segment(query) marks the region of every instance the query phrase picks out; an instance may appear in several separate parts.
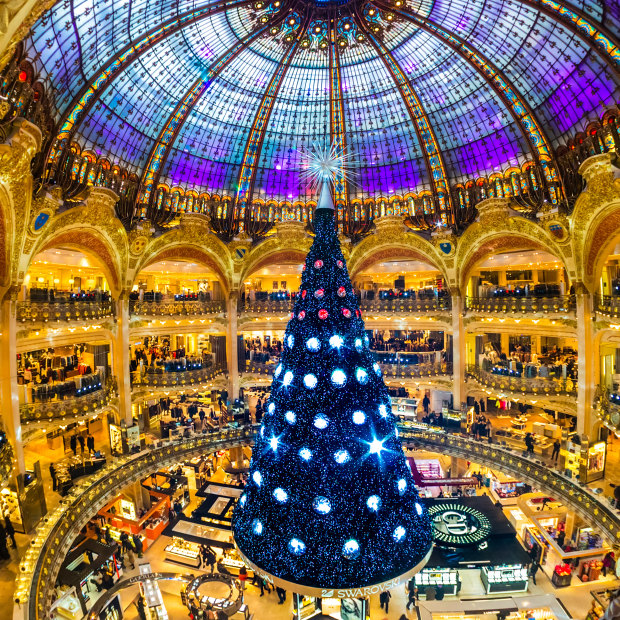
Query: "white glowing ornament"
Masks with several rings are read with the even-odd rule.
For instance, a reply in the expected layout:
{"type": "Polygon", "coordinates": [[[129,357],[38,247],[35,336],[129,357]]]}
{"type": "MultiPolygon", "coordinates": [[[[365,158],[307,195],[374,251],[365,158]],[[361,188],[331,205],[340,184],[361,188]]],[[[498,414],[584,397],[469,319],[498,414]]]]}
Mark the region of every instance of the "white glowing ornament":
{"type": "Polygon", "coordinates": [[[279,441],[278,437],[274,436],[272,436],[270,440],[270,445],[271,449],[275,452],[277,451],[279,445],[279,441]]]}
{"type": "Polygon", "coordinates": [[[303,380],[304,386],[308,389],[314,389],[316,386],[318,382],[317,378],[314,374],[310,373],[306,375],[305,375],[303,380]]]}
{"type": "Polygon", "coordinates": [[[256,470],[253,474],[253,481],[258,485],[256,486],[261,486],[263,478],[262,477],[262,473],[261,475],[260,471],[256,470]]]}
{"type": "Polygon", "coordinates": [[[273,494],[274,498],[280,503],[285,503],[288,499],[288,493],[283,489],[279,487],[275,489],[274,488],[273,494]]]}
{"type": "Polygon", "coordinates": [[[292,411],[287,411],[285,414],[285,418],[288,423],[292,425],[295,424],[296,420],[296,414],[292,411]]]}
{"type": "Polygon", "coordinates": [[[239,505],[242,507],[244,506],[247,500],[247,496],[244,494],[240,497],[239,501],[239,505]]]}
{"type": "Polygon", "coordinates": [[[400,495],[404,494],[407,488],[407,483],[405,479],[402,478],[398,480],[397,485],[398,491],[400,495]]]}
{"type": "Polygon", "coordinates": [[[381,441],[375,437],[369,445],[369,448],[370,454],[380,454],[384,450],[383,445],[383,444],[385,440],[381,441]]]}
{"type": "Polygon", "coordinates": [[[320,343],[319,339],[315,337],[310,337],[306,342],[306,346],[308,350],[312,352],[316,352],[319,351],[320,347],[320,343]]]}
{"type": "Polygon", "coordinates": [[[344,386],[346,382],[346,375],[344,371],[340,369],[337,369],[332,372],[331,376],[331,380],[334,385],[338,387],[344,386]]]}
{"type": "Polygon", "coordinates": [[[275,411],[276,406],[273,402],[268,405],[267,410],[269,414],[273,414],[275,411]]]}
{"type": "Polygon", "coordinates": [[[347,450],[339,450],[334,453],[334,460],[339,464],[344,464],[346,463],[350,460],[350,456],[347,450]]]}
{"type": "Polygon", "coordinates": [[[354,342],[355,349],[359,352],[361,352],[363,348],[362,341],[360,338],[356,338],[354,342]]]}
{"type": "Polygon", "coordinates": [[[386,418],[388,415],[388,410],[386,405],[385,404],[381,404],[378,409],[381,416],[381,417],[386,418]]]}
{"type": "Polygon", "coordinates": [[[313,507],[316,512],[323,515],[328,514],[331,510],[331,503],[327,497],[317,496],[313,502],[313,507]]]}
{"type": "Polygon", "coordinates": [[[356,377],[357,381],[361,384],[366,384],[368,381],[368,374],[365,369],[361,368],[357,368],[356,371],[356,377]]]}
{"type": "Polygon", "coordinates": [[[292,383],[294,376],[293,372],[289,371],[287,371],[284,376],[283,380],[283,384],[284,386],[288,386],[292,383]]]}
{"type": "Polygon", "coordinates": [[[421,516],[423,511],[421,504],[416,502],[415,505],[416,511],[419,516],[421,516]]]}
{"type": "Polygon", "coordinates": [[[292,348],[294,344],[294,336],[292,335],[288,335],[287,339],[287,343],[289,348],[292,348]]]}
{"type": "Polygon", "coordinates": [[[373,512],[378,512],[380,508],[381,504],[381,500],[379,496],[375,495],[370,495],[372,496],[369,496],[366,503],[369,510],[373,512]]]}
{"type": "Polygon", "coordinates": [[[365,423],[366,417],[365,413],[359,410],[354,412],[352,417],[354,423],[360,425],[365,423]]]}
{"type": "Polygon", "coordinates": [[[282,364],[278,364],[278,365],[275,370],[274,375],[277,378],[281,374],[282,370],[282,364]]]}
{"type": "Polygon", "coordinates": [[[343,550],[342,552],[345,558],[350,560],[354,559],[358,557],[360,553],[360,549],[359,544],[355,539],[347,540],[343,546],[343,550]]]}
{"type": "Polygon", "coordinates": [[[290,552],[295,555],[301,555],[306,551],[306,546],[304,542],[296,538],[294,538],[289,541],[288,547],[290,552]]]}
{"type": "Polygon", "coordinates": [[[256,519],[255,519],[252,524],[252,528],[255,535],[261,535],[263,531],[263,526],[262,522],[256,519]]]}
{"type": "Polygon", "coordinates": [[[329,342],[330,346],[334,348],[339,349],[343,346],[344,343],[344,339],[339,335],[334,335],[330,337],[329,342]]]}
{"type": "Polygon", "coordinates": [[[329,424],[329,419],[323,414],[318,414],[314,419],[314,426],[319,429],[322,430],[326,428],[329,424]]]}
{"type": "Polygon", "coordinates": [[[394,531],[393,534],[393,538],[396,542],[400,542],[404,540],[406,536],[406,531],[404,527],[402,526],[397,526],[394,531]]]}
{"type": "Polygon", "coordinates": [[[312,451],[305,447],[299,450],[299,455],[301,459],[307,462],[311,460],[312,456],[312,451]]]}
{"type": "Polygon", "coordinates": [[[381,370],[380,366],[376,361],[373,365],[373,367],[374,371],[377,376],[381,376],[382,371],[381,370]]]}

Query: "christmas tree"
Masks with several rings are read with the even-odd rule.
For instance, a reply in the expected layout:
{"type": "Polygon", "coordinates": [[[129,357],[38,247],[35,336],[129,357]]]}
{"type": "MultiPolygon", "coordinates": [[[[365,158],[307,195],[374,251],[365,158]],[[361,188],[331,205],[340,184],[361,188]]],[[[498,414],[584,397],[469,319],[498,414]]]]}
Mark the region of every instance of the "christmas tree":
{"type": "Polygon", "coordinates": [[[432,544],[429,518],[419,499],[398,437],[387,389],[379,366],[369,348],[369,341],[336,234],[333,204],[328,183],[324,181],[314,219],[315,239],[304,264],[300,290],[285,334],[282,358],[274,373],[271,394],[253,452],[248,482],[233,514],[233,529],[237,547],[250,563],[281,580],[316,588],[349,588],[378,584],[409,572],[425,560],[432,544]]]}

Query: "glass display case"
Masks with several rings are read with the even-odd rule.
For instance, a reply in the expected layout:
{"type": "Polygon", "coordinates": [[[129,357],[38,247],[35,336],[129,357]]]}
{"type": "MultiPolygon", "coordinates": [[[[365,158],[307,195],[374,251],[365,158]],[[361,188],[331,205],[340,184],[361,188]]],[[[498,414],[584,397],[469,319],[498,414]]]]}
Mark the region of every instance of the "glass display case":
{"type": "Polygon", "coordinates": [[[194,567],[199,567],[201,563],[200,554],[200,549],[199,545],[174,536],[172,543],[165,547],[165,559],[171,561],[194,567]]]}
{"type": "Polygon", "coordinates": [[[438,568],[432,569],[426,568],[415,575],[415,583],[417,586],[420,594],[424,594],[427,587],[441,585],[445,595],[456,595],[460,589],[461,582],[460,581],[459,573],[456,569],[446,568],[438,568]]]}
{"type": "Polygon", "coordinates": [[[306,620],[322,614],[322,609],[321,602],[322,604],[322,599],[314,597],[295,594],[293,600],[293,606],[294,620],[306,620]]]}
{"type": "Polygon", "coordinates": [[[418,403],[418,399],[400,398],[392,398],[392,410],[394,415],[401,420],[417,420],[418,403]]]}
{"type": "Polygon", "coordinates": [[[522,565],[503,565],[501,566],[482,567],[481,575],[481,579],[488,594],[494,593],[515,592],[523,592],[527,591],[528,585],[528,572],[526,567],[522,565]]]}

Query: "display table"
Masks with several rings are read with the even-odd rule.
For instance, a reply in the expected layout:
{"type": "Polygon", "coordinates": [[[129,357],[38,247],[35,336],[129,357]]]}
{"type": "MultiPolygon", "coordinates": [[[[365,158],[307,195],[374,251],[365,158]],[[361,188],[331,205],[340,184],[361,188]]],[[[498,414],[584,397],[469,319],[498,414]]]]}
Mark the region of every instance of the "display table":
{"type": "Polygon", "coordinates": [[[415,575],[415,583],[418,588],[420,594],[424,594],[427,587],[441,585],[445,595],[456,595],[460,588],[460,581],[457,569],[443,568],[437,568],[435,569],[424,569],[415,575]]]}
{"type": "Polygon", "coordinates": [[[198,568],[201,564],[200,552],[200,548],[198,544],[192,543],[179,538],[175,537],[170,545],[165,547],[165,559],[171,561],[198,568]]]}
{"type": "MultiPolygon", "coordinates": [[[[218,571],[222,572],[227,572],[234,576],[239,576],[239,570],[246,564],[241,560],[233,558],[225,557],[219,561],[217,565],[218,571]],[[221,568],[225,569],[225,571],[222,571],[221,568]]],[[[254,575],[252,569],[246,567],[248,578],[252,579],[254,575]]]]}
{"type": "Polygon", "coordinates": [[[75,589],[71,588],[61,599],[54,608],[54,611],[56,615],[69,620],[78,620],[83,617],[83,613],[80,602],[75,593],[75,589]]]}
{"type": "Polygon", "coordinates": [[[528,572],[526,567],[521,565],[505,565],[507,566],[482,567],[481,575],[481,579],[487,593],[525,592],[528,588],[528,572]]]}
{"type": "Polygon", "coordinates": [[[160,536],[167,526],[170,520],[164,518],[160,518],[153,523],[149,523],[143,530],[146,537],[150,540],[156,540],[160,536]]]}

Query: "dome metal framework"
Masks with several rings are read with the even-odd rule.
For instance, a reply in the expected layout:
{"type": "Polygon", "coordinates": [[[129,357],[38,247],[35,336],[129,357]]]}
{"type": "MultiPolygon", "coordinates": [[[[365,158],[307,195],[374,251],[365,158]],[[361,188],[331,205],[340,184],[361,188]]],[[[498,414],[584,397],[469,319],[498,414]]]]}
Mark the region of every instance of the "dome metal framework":
{"type": "Polygon", "coordinates": [[[620,6],[606,1],[479,0],[69,0],[57,3],[39,19],[4,74],[2,90],[14,104],[10,114],[23,113],[33,101],[45,101],[49,109],[46,148],[34,170],[44,183],[60,183],[68,199],[78,196],[86,184],[104,183],[121,193],[118,211],[127,227],[144,218],[165,226],[181,211],[206,212],[219,235],[228,238],[242,231],[260,237],[278,218],[310,221],[317,197],[302,179],[301,151],[318,138],[331,141],[356,161],[356,185],[337,178],[335,192],[339,224],[352,236],[365,233],[373,216],[404,213],[413,228],[464,227],[474,216],[476,202],[490,196],[513,196],[524,211],[535,212],[546,202],[567,209],[581,188],[573,134],[597,122],[605,110],[612,110],[597,126],[596,149],[607,150],[619,144],[615,108],[620,96],[620,6]],[[25,97],[16,77],[26,68],[33,96],[25,97]]]}

